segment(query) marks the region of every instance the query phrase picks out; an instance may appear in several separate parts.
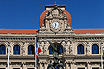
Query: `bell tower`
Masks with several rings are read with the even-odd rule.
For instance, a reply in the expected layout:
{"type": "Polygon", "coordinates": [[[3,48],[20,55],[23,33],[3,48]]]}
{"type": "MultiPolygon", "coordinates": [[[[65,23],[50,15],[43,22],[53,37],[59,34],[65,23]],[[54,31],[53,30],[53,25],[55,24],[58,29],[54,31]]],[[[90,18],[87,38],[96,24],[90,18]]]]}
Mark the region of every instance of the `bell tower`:
{"type": "Polygon", "coordinates": [[[44,10],[40,16],[40,26],[39,33],[66,33],[73,32],[72,29],[72,21],[70,13],[67,11],[66,10],[66,6],[64,5],[58,5],[57,6],[56,1],[54,5],[46,5],[45,8],[45,12],[44,10]]]}

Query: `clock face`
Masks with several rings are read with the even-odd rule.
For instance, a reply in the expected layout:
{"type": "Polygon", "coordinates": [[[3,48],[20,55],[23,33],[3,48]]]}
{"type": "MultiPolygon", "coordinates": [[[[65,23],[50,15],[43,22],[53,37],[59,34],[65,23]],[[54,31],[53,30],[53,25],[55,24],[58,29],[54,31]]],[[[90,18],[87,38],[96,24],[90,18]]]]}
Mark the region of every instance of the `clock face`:
{"type": "Polygon", "coordinates": [[[54,22],[53,24],[52,22],[52,27],[55,29],[59,28],[59,23],[58,22],[54,22]]]}

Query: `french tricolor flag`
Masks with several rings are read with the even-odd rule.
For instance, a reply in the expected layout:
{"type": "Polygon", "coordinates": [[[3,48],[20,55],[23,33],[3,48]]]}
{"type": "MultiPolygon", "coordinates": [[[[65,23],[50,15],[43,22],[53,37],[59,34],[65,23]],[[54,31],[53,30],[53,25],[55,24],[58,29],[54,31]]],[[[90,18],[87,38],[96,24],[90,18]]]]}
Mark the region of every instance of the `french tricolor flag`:
{"type": "MultiPolygon", "coordinates": [[[[36,58],[38,58],[38,55],[41,51],[39,44],[37,41],[37,38],[36,41],[36,49],[35,47],[36,51],[36,58]]],[[[35,55],[34,56],[35,58],[35,55]]]]}

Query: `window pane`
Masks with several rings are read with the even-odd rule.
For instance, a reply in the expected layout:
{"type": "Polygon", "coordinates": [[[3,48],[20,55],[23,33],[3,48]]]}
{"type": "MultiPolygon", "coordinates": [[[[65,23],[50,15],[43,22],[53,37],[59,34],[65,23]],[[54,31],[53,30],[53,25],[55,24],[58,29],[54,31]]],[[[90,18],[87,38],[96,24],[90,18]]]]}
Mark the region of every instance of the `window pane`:
{"type": "Polygon", "coordinates": [[[31,55],[35,54],[35,47],[33,45],[29,45],[31,46],[28,46],[28,54],[30,55],[33,54],[31,55]]]}
{"type": "Polygon", "coordinates": [[[84,46],[82,45],[78,45],[77,48],[77,54],[84,54],[84,46]]]}
{"type": "Polygon", "coordinates": [[[14,47],[14,51],[13,51],[15,55],[18,54],[16,55],[20,54],[20,46],[16,45],[14,47]]]}
{"type": "Polygon", "coordinates": [[[0,54],[6,54],[6,49],[5,45],[0,45],[0,54]]]}
{"type": "Polygon", "coordinates": [[[95,45],[92,45],[92,54],[99,54],[99,46],[97,44],[93,44],[95,45]]]}
{"type": "Polygon", "coordinates": [[[49,53],[49,54],[53,54],[54,52],[53,48],[51,47],[50,46],[49,53]]]}

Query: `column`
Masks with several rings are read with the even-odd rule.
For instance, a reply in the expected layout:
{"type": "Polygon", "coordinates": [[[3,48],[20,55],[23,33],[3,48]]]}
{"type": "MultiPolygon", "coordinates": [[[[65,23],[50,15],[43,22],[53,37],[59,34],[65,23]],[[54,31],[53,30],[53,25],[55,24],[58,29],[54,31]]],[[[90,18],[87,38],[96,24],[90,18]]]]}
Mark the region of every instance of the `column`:
{"type": "Polygon", "coordinates": [[[68,65],[68,63],[66,63],[66,68],[64,69],[70,69],[68,65]]]}
{"type": "Polygon", "coordinates": [[[12,69],[12,65],[10,61],[9,65],[10,63],[9,68],[10,69],[12,69]]]}
{"type": "Polygon", "coordinates": [[[27,64],[23,63],[22,69],[26,69],[26,65],[27,64]]]}
{"type": "Polygon", "coordinates": [[[44,69],[47,69],[47,63],[44,63],[44,69]]]}
{"type": "Polygon", "coordinates": [[[91,67],[90,62],[87,62],[87,69],[91,69],[91,67]]]}
{"type": "Polygon", "coordinates": [[[41,62],[40,65],[40,69],[43,69],[42,64],[41,62]]]}
{"type": "Polygon", "coordinates": [[[71,61],[70,68],[71,69],[76,69],[74,67],[74,63],[72,62],[71,61]]]}

